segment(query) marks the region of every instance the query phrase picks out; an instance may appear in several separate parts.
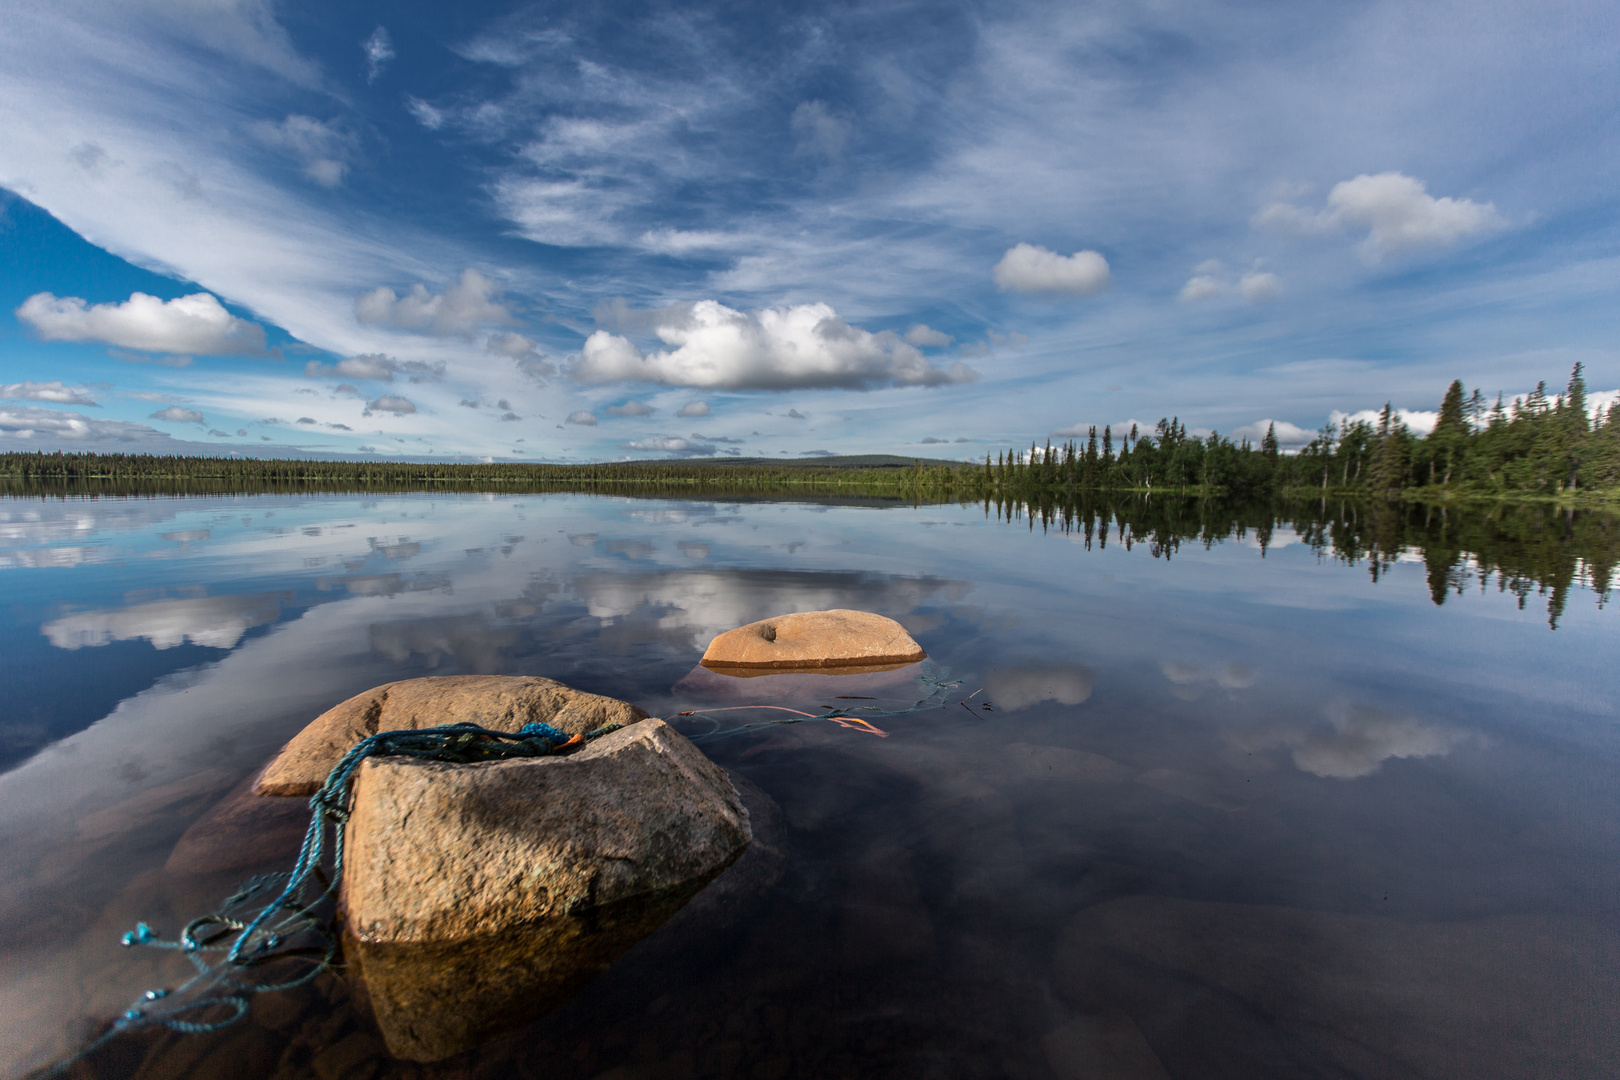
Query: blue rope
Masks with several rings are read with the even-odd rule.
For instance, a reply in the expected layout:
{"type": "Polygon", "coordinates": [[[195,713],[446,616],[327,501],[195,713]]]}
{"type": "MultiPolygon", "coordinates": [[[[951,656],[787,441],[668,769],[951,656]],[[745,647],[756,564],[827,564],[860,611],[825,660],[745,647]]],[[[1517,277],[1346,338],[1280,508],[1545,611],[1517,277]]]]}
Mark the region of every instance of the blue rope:
{"type": "Polygon", "coordinates": [[[621,728],[611,723],[577,737],[537,721],[513,733],[490,730],[471,723],[377,733],[354,744],[331,771],[310,802],[311,816],[297,861],[291,871],[252,878],[213,913],[189,921],[174,940],[164,940],[144,921],[122,937],[123,946],[179,950],[197,971],[179,987],[147,990],[99,1037],[50,1071],[57,1075],[120,1034],[158,1026],[182,1033],[199,1034],[220,1030],[244,1018],[253,995],[299,987],[335,965],[340,944],[335,923],[321,906],[336,894],[343,870],[344,824],[350,815],[354,774],[368,757],[396,756],[459,763],[542,757],[564,752],[621,728]],[[291,964],[295,970],[272,982],[247,977],[248,972],[274,964],[291,964]],[[278,886],[275,898],[255,908],[254,903],[278,886]],[[323,869],[330,848],[331,875],[323,869]]]}

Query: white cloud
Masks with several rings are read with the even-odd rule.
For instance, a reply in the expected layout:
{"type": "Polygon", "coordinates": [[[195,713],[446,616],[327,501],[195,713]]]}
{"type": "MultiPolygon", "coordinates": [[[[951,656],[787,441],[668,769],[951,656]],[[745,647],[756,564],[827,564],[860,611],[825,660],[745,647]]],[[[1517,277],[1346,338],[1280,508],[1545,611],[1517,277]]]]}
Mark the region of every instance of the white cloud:
{"type": "Polygon", "coordinates": [[[1273,273],[1256,270],[1251,270],[1240,279],[1240,289],[1245,299],[1254,303],[1263,302],[1274,298],[1280,290],[1280,279],[1273,273]]]}
{"type": "Polygon", "coordinates": [[[819,157],[831,162],[839,162],[850,133],[850,123],[832,115],[821,100],[810,100],[802,103],[796,107],[790,118],[790,127],[796,139],[795,155],[819,157]]]}
{"type": "Polygon", "coordinates": [[[536,350],[536,342],[517,332],[507,331],[490,337],[486,343],[486,349],[515,359],[525,357],[536,350]]]}
{"type": "Polygon", "coordinates": [[[1363,777],[1377,771],[1385,760],[1392,758],[1419,758],[1445,755],[1470,738],[1468,733],[1422,723],[1415,718],[1341,701],[1333,703],[1327,710],[1330,727],[1292,733],[1282,740],[1293,747],[1292,757],[1299,769],[1325,778],[1348,779],[1363,777]]]}
{"type": "Polygon", "coordinates": [[[564,423],[583,426],[596,426],[598,422],[597,418],[590,412],[581,410],[570,413],[564,423]]]}
{"type": "Polygon", "coordinates": [[[407,96],[407,108],[420,124],[430,130],[438,130],[444,125],[446,118],[444,112],[424,100],[411,96],[407,96]]]}
{"type": "Polygon", "coordinates": [[[167,301],[135,291],[127,302],[89,305],[84,299],[41,293],[30,296],[15,312],[16,317],[45,341],[94,342],[157,353],[234,354],[263,354],[267,339],[261,326],[231,315],[211,293],[199,293],[167,301]]]}
{"type": "Polygon", "coordinates": [[[37,442],[56,444],[151,444],[174,445],[174,440],[167,434],[144,424],[125,421],[88,418],[82,414],[30,406],[0,407],[0,439],[12,445],[37,442]]]}
{"type": "MultiPolygon", "coordinates": [[[[350,378],[391,382],[396,374],[405,375],[414,383],[441,380],[445,371],[445,362],[406,361],[402,362],[381,353],[370,353],[346,358],[333,365],[311,360],[305,366],[306,375],[313,378],[350,378]]],[[[339,386],[336,392],[356,392],[353,387],[339,386]]]]}
{"type": "MultiPolygon", "coordinates": [[[[1110,430],[1116,452],[1121,448],[1122,441],[1134,425],[1138,428],[1140,434],[1147,434],[1152,430],[1152,426],[1133,419],[1128,419],[1120,423],[1114,423],[1110,425],[1096,424],[1095,429],[1100,441],[1106,429],[1110,430]]],[[[1082,421],[1051,432],[1051,438],[1087,438],[1093,425],[1088,422],[1082,421]]]]}
{"type": "Polygon", "coordinates": [[[680,437],[668,436],[656,436],[621,444],[621,448],[641,452],[667,452],[682,456],[713,456],[717,450],[717,446],[711,443],[699,442],[680,437]]]}
{"type": "Polygon", "coordinates": [[[1180,290],[1179,299],[1184,302],[1194,302],[1218,296],[1226,290],[1225,284],[1213,275],[1205,273],[1192,276],[1180,290]]]}
{"type": "Polygon", "coordinates": [[[362,415],[369,416],[376,412],[389,413],[397,416],[417,413],[417,408],[415,404],[402,396],[394,395],[384,395],[367,404],[362,415]]]}
{"type": "Polygon", "coordinates": [[[1370,263],[1389,255],[1428,248],[1449,246],[1464,238],[1505,228],[1507,223],[1492,203],[1477,203],[1468,198],[1436,197],[1429,195],[1423,182],[1395,171],[1376,174],[1363,174],[1335,185],[1328,195],[1326,209],[1316,213],[1281,201],[1264,207],[1255,218],[1255,224],[1304,235],[1327,233],[1346,226],[1369,230],[1359,249],[1370,263]]]}
{"type": "Polygon", "coordinates": [[[1014,711],[1048,701],[1069,705],[1084,703],[1092,693],[1093,673],[1083,666],[1053,666],[996,670],[986,675],[985,684],[989,702],[999,709],[1014,711]]]}
{"type": "Polygon", "coordinates": [[[367,61],[368,82],[375,82],[388,62],[396,56],[390,36],[385,28],[379,24],[362,45],[367,61]]]}
{"type": "Polygon", "coordinates": [[[480,326],[513,322],[507,309],[492,298],[498,293],[495,281],[470,268],[442,294],[432,294],[420,283],[414,284],[403,298],[386,286],[376,288],[357,299],[354,307],[356,319],[363,324],[387,326],[438,336],[462,335],[469,336],[480,326]]]}
{"type": "Polygon", "coordinates": [[[1228,295],[1235,292],[1251,303],[1261,303],[1275,298],[1280,291],[1281,281],[1276,274],[1261,270],[1257,265],[1234,282],[1232,275],[1219,260],[1211,259],[1199,264],[1191,278],[1184,284],[1178,295],[1180,301],[1190,303],[1228,295]]]}
{"type": "Polygon", "coordinates": [[[253,125],[251,131],[261,143],[299,162],[308,178],[325,187],[338,187],[342,182],[348,169],[348,163],[356,151],[356,141],[353,136],[335,126],[305,115],[290,114],[280,123],[262,121],[253,125]]]}
{"type": "Polygon", "coordinates": [[[45,623],[40,630],[57,648],[70,650],[107,645],[112,642],[144,638],[159,650],[175,647],[187,642],[214,648],[233,649],[248,629],[275,621],[280,612],[279,602],[272,597],[221,596],[162,601],[68,615],[45,623]]]}
{"type": "Polygon", "coordinates": [[[889,330],[876,334],[847,325],[828,304],[820,303],[766,309],[746,315],[710,299],[661,311],[655,334],[672,349],[645,354],[626,338],[599,329],[588,338],[570,374],[588,384],[633,380],[671,385],[733,389],[787,390],[807,387],[864,389],[883,384],[932,386],[973,381],[978,375],[961,362],[946,370],[930,364],[917,349],[889,330]]]}
{"type": "MultiPolygon", "coordinates": [[[[1438,411],[1395,409],[1394,416],[1415,434],[1425,435],[1432,431],[1438,419],[1438,411]]],[[[1332,410],[1329,415],[1329,422],[1336,428],[1345,423],[1354,424],[1358,422],[1365,422],[1376,428],[1381,418],[1381,409],[1365,409],[1350,413],[1339,410],[1332,410]]]]}
{"type": "Polygon", "coordinates": [[[100,407],[84,390],[67,387],[59,379],[48,382],[38,382],[28,381],[11,384],[0,384],[0,399],[38,401],[63,404],[100,407]]]}
{"type": "Polygon", "coordinates": [[[701,418],[710,416],[710,408],[707,402],[699,400],[686,402],[676,413],[676,417],[691,418],[701,418]]]}
{"type": "Polygon", "coordinates": [[[201,411],[187,409],[177,405],[173,405],[153,413],[150,418],[175,423],[191,423],[201,425],[207,424],[201,411]]]}
{"type": "Polygon", "coordinates": [[[1248,439],[1252,445],[1258,448],[1269,426],[1274,426],[1274,432],[1280,447],[1286,449],[1296,449],[1309,443],[1316,436],[1315,432],[1306,430],[1290,422],[1266,418],[1234,429],[1228,434],[1232,441],[1237,442],[1244,438],[1248,439]]]}
{"type": "Polygon", "coordinates": [[[1106,289],[1110,283],[1110,271],[1106,259],[1096,251],[1086,250],[1064,257],[1041,246],[1021,242],[1006,252],[992,270],[992,277],[1000,290],[1028,293],[1060,293],[1081,296],[1091,295],[1106,289]]]}
{"type": "Polygon", "coordinates": [[[605,407],[604,412],[610,416],[627,417],[644,417],[652,414],[656,409],[646,404],[632,400],[622,405],[605,407]]]}
{"type": "Polygon", "coordinates": [[[905,340],[918,347],[941,347],[948,346],[954,339],[949,335],[923,324],[914,324],[905,333],[905,340]]]}

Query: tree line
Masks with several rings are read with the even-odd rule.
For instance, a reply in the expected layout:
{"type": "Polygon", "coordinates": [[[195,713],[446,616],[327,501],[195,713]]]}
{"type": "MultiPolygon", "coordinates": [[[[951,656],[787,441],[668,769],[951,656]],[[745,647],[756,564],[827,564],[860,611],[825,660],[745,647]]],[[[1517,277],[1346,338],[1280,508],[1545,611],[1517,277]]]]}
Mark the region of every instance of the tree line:
{"type": "Polygon", "coordinates": [[[1500,394],[1492,405],[1478,388],[1468,395],[1460,381],[1453,381],[1442,399],[1434,428],[1422,436],[1411,431],[1388,402],[1374,422],[1360,420],[1325,426],[1296,454],[1281,453],[1273,424],[1257,445],[1219,435],[1191,436],[1178,418],[1163,418],[1150,434],[1132,428],[1116,442],[1113,428],[1090,429],[1087,439],[987,456],[979,472],[977,491],[1042,499],[1057,491],[1126,490],[1223,493],[1240,496],[1277,492],[1433,497],[1502,496],[1552,496],[1620,492],[1620,400],[1595,418],[1590,416],[1582,364],[1576,363],[1565,391],[1550,398],[1544,381],[1530,394],[1507,403],[1500,394]]]}
{"type": "Polygon", "coordinates": [[[1282,453],[1273,424],[1257,444],[1211,433],[1193,436],[1178,418],[1164,418],[1149,432],[1091,428],[1086,439],[1006,451],[977,463],[916,463],[904,467],[669,461],[568,464],[335,461],[90,453],[9,453],[0,455],[0,481],[86,488],[159,482],[177,493],[273,490],[372,490],[461,485],[500,490],[531,489],[764,492],[774,490],[838,491],[927,501],[941,499],[1046,501],[1087,491],[1135,491],[1251,497],[1270,494],[1419,498],[1620,496],[1620,400],[1596,418],[1590,417],[1582,366],[1576,363],[1565,391],[1549,397],[1544,381],[1526,397],[1490,403],[1454,380],[1440,404],[1437,422],[1428,434],[1416,435],[1387,403],[1375,422],[1348,420],[1324,427],[1298,453],[1282,453]]]}

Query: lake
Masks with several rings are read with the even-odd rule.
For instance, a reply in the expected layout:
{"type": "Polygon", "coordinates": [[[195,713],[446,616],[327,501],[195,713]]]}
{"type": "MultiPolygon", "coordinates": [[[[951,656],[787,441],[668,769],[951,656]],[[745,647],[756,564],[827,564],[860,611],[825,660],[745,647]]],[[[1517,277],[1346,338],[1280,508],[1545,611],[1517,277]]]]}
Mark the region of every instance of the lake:
{"type": "MultiPolygon", "coordinates": [[[[1333,506],[1229,510],[1165,500],[1036,509],[884,502],[408,492],[400,494],[0,499],[0,731],[0,1063],[9,1076],[59,1061],[151,987],[173,985],[185,968],[174,954],[118,947],[139,920],[170,936],[247,874],[285,869],[296,848],[220,872],[180,857],[201,821],[309,720],[349,695],[397,678],[470,673],[541,675],[634,702],[695,736],[750,800],[756,844],[727,874],[556,1013],[432,1066],[393,1060],[341,974],[256,999],[247,1020],[212,1035],[134,1032],[76,1063],[72,1075],[163,1077],[1010,1077],[1601,1077],[1620,1071],[1620,618],[1608,594],[1618,532],[1613,518],[1552,512],[1333,506]],[[878,611],[903,623],[955,687],[944,707],[873,720],[881,735],[824,721],[743,730],[753,713],[676,716],[709,705],[830,703],[854,683],[720,679],[693,669],[716,633],[778,613],[839,607],[878,611]]],[[[927,692],[870,679],[849,695],[900,700],[927,692]]]]}

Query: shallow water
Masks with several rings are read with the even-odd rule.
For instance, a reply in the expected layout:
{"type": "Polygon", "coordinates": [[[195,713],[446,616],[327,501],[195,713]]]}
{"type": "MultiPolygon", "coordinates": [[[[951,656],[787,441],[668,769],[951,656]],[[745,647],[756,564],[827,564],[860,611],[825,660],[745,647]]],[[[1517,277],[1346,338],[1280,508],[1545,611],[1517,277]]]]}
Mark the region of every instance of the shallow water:
{"type": "MultiPolygon", "coordinates": [[[[707,641],[721,630],[785,611],[853,606],[897,617],[960,686],[945,708],[875,722],[883,737],[822,722],[744,732],[702,743],[753,801],[756,844],[741,863],[562,1009],[484,1047],[431,1066],[393,1061],[341,976],[256,1001],[250,1019],[218,1035],[133,1034],[75,1066],[81,1075],[162,1077],[425,1076],[1388,1077],[1610,1077],[1620,1062],[1620,673],[1620,612],[1601,605],[1576,558],[1551,629],[1547,599],[1501,585],[1463,551],[1442,568],[1386,541],[1378,567],[1336,559],[1286,527],[1179,547],[999,522],[982,508],[412,494],[383,496],[0,499],[0,687],[0,867],[0,1068],[13,1075],[60,1058],[149,987],[174,984],[173,956],[117,947],[138,919],[171,934],[249,871],[206,873],[177,855],[188,831],[307,721],[337,701],[381,682],[427,674],[537,674],[636,702],[656,715],[740,701],[737,687],[689,677],[707,641]]],[[[825,705],[842,690],[810,683],[769,693],[825,705]]],[[[273,845],[238,859],[281,870],[292,853],[273,845]]]]}

